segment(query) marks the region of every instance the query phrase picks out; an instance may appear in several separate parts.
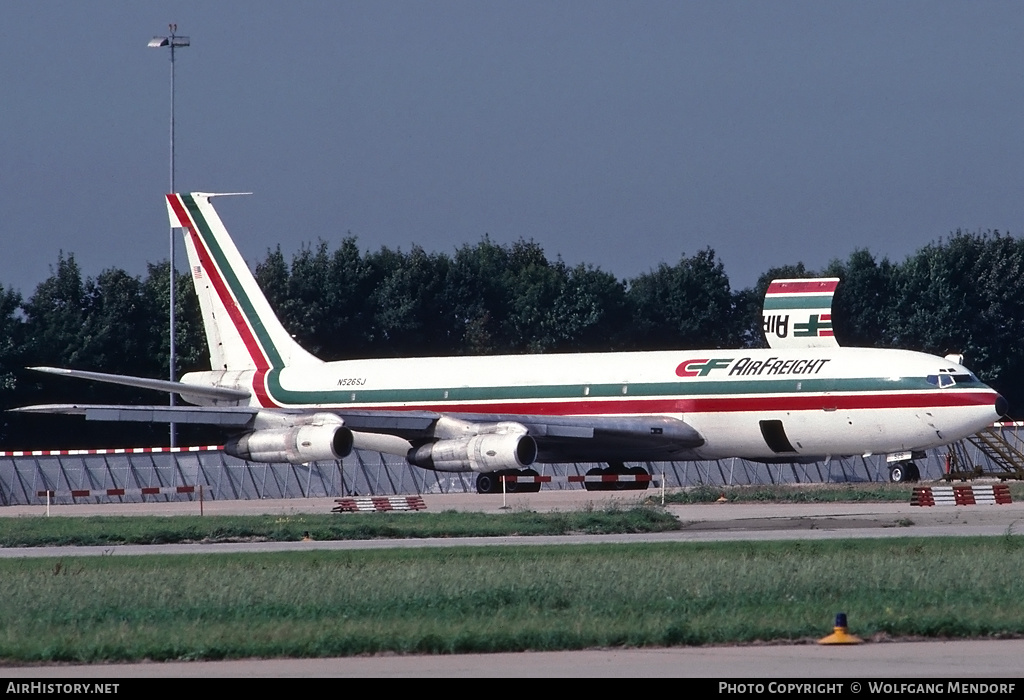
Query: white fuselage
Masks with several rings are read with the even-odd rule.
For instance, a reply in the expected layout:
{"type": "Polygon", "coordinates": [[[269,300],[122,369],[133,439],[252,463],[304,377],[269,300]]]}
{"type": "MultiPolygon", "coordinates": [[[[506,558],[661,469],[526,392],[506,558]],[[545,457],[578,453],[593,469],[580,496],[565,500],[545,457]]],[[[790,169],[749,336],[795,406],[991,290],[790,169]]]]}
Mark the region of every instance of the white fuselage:
{"type": "MultiPolygon", "coordinates": [[[[370,410],[427,411],[452,415],[605,416],[664,415],[684,421],[704,436],[705,444],[677,458],[708,459],[736,456],[755,459],[899,452],[939,446],[974,433],[999,418],[996,392],[976,379],[967,369],[946,359],[910,351],[845,348],[777,350],[756,349],[353,360],[324,363],[315,367],[237,373],[231,384],[255,389],[253,403],[265,407],[347,411],[370,410]]],[[[194,373],[184,381],[209,384],[212,373],[194,373]]]]}

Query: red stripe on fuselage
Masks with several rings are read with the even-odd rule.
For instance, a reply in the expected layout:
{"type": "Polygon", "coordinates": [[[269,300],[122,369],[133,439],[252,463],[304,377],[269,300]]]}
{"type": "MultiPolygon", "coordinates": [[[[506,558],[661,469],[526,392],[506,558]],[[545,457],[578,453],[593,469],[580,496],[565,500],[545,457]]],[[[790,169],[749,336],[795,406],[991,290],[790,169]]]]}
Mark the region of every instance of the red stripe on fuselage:
{"type": "Polygon", "coordinates": [[[498,413],[540,415],[602,415],[696,413],[723,413],[781,411],[911,409],[963,407],[995,405],[995,393],[954,391],[938,394],[930,392],[914,394],[870,394],[818,396],[773,396],[669,398],[538,402],[526,400],[519,402],[441,404],[414,404],[382,406],[370,404],[332,405],[336,409],[396,411],[432,411],[440,413],[498,413]]]}
{"type": "MultiPolygon", "coordinates": [[[[178,196],[168,194],[168,200],[171,204],[183,227],[188,231],[200,260],[201,265],[213,285],[235,328],[246,348],[257,369],[257,376],[261,379],[270,367],[270,363],[252,332],[219,271],[178,196]]],[[[254,386],[254,390],[266,396],[265,388],[254,386]]]]}
{"type": "Polygon", "coordinates": [[[255,372],[253,380],[253,388],[258,401],[259,405],[263,407],[270,408],[279,406],[270,395],[267,387],[266,376],[269,370],[267,369],[260,369],[255,372]]]}

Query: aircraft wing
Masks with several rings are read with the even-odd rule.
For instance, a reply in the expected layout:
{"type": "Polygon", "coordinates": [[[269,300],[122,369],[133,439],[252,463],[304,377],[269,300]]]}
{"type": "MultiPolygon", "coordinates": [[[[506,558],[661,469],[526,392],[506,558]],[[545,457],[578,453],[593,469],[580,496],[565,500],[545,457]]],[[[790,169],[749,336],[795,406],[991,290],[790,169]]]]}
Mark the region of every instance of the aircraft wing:
{"type": "MultiPolygon", "coordinates": [[[[551,416],[505,414],[446,414],[424,411],[366,410],[327,410],[340,418],[343,424],[352,431],[396,436],[414,445],[433,441],[439,419],[450,418],[484,432],[499,423],[519,425],[537,442],[539,461],[589,461],[663,459],[703,444],[704,438],[684,421],[664,416],[551,416]]],[[[285,419],[294,418],[294,424],[301,424],[305,417],[314,413],[313,409],[269,409],[252,406],[192,406],[69,404],[46,404],[10,409],[18,413],[79,415],[90,421],[147,422],[215,425],[230,431],[251,428],[257,413],[274,414],[285,419]]]]}
{"type": "Polygon", "coordinates": [[[153,422],[215,425],[231,431],[253,429],[257,415],[274,416],[278,425],[302,425],[312,415],[326,412],[337,415],[345,427],[354,432],[394,436],[408,443],[393,443],[397,453],[405,450],[400,445],[417,446],[444,437],[451,425],[441,425],[447,420],[459,424],[455,431],[464,436],[480,433],[514,431],[527,433],[537,444],[538,460],[543,462],[568,461],[643,460],[665,459],[704,444],[704,438],[684,421],[665,416],[560,416],[501,414],[472,414],[393,410],[283,409],[236,404],[248,399],[250,392],[231,388],[198,385],[122,375],[48,367],[32,367],[37,371],[57,375],[144,388],[212,401],[216,405],[192,406],[69,404],[47,404],[11,409],[19,413],[81,415],[87,420],[122,422],[153,422]]]}
{"type": "Polygon", "coordinates": [[[466,434],[472,434],[475,428],[484,433],[500,424],[521,426],[537,442],[540,461],[605,461],[610,458],[629,460],[661,457],[704,444],[704,439],[695,429],[683,421],[665,416],[554,416],[503,414],[471,414],[375,410],[349,411],[335,409],[330,411],[341,418],[344,425],[353,431],[394,435],[416,444],[429,441],[437,437],[438,422],[442,419],[450,419],[466,425],[466,434]]]}
{"type": "Polygon", "coordinates": [[[11,412],[41,414],[81,415],[88,420],[123,422],[157,422],[218,425],[229,428],[242,428],[251,422],[259,409],[255,407],[214,407],[150,405],[46,404],[10,409],[11,412]]]}
{"type": "Polygon", "coordinates": [[[507,421],[523,425],[538,444],[538,461],[545,462],[571,461],[646,460],[667,459],[674,455],[703,445],[705,441],[698,431],[684,421],[666,416],[568,416],[486,415],[458,415],[460,419],[475,422],[507,421]]]}

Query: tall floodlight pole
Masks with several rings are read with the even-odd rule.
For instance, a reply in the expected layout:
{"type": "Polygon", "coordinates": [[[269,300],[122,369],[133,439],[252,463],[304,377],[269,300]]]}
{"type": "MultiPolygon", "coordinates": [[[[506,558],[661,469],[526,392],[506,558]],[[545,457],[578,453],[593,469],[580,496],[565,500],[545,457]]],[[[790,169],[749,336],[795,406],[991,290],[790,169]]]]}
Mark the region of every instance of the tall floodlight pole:
{"type": "MultiPolygon", "coordinates": [[[[175,193],[175,49],[190,46],[189,37],[176,35],[177,25],[173,23],[169,25],[169,36],[155,36],[147,45],[151,48],[170,47],[170,188],[168,193],[175,193]]],[[[175,272],[175,227],[171,225],[169,240],[170,259],[169,266],[169,376],[171,382],[176,381],[175,321],[175,272]]],[[[176,447],[176,425],[172,422],[170,426],[170,447],[176,447]]],[[[175,406],[175,396],[172,392],[169,401],[171,406],[175,406]]]]}

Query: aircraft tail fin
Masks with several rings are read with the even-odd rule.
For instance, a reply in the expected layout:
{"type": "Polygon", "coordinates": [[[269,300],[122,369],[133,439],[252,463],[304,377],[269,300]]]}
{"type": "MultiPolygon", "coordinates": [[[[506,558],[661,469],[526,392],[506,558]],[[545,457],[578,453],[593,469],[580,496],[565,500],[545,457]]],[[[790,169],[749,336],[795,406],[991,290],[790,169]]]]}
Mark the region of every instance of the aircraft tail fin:
{"type": "Polygon", "coordinates": [[[261,370],[278,369],[286,366],[322,364],[319,360],[299,346],[281,324],[227,231],[210,200],[217,195],[208,193],[168,194],[166,199],[171,226],[183,228],[192,277],[200,303],[211,357],[211,370],[261,370]]]}
{"type": "Polygon", "coordinates": [[[821,348],[840,347],[833,334],[832,315],[832,299],[840,278],[816,278],[812,279],[778,279],[771,282],[765,295],[762,320],[764,332],[769,345],[772,349],[793,348],[821,348]]]}

